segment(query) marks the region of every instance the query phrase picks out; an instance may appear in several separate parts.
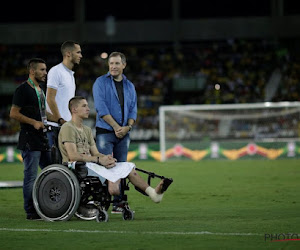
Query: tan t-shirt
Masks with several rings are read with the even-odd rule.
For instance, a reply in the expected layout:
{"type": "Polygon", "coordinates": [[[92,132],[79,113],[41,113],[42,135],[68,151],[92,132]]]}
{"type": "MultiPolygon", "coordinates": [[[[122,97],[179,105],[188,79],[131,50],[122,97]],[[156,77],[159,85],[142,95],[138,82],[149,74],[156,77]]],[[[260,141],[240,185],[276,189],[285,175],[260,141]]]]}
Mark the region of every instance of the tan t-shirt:
{"type": "Polygon", "coordinates": [[[83,154],[91,155],[90,152],[90,148],[95,145],[95,141],[90,127],[83,125],[82,129],[78,129],[73,122],[74,121],[70,121],[65,123],[64,123],[60,130],[59,135],[58,141],[59,145],[59,148],[63,158],[63,162],[68,162],[69,160],[64,144],[66,142],[70,142],[76,144],[77,149],[78,153],[83,154]]]}

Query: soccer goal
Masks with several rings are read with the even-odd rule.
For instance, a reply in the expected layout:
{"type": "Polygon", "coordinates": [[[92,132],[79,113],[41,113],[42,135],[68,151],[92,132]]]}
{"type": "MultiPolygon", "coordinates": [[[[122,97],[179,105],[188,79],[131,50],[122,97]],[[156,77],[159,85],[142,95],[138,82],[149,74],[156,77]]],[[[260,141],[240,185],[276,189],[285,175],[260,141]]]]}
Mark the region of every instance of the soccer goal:
{"type": "Polygon", "coordinates": [[[212,158],[221,158],[236,159],[246,156],[262,156],[270,159],[274,159],[284,155],[289,156],[295,156],[300,155],[300,102],[279,102],[275,103],[267,102],[262,103],[242,104],[189,105],[160,106],[159,111],[160,141],[161,162],[173,158],[189,158],[195,160],[200,160],[207,157],[212,158]]]}

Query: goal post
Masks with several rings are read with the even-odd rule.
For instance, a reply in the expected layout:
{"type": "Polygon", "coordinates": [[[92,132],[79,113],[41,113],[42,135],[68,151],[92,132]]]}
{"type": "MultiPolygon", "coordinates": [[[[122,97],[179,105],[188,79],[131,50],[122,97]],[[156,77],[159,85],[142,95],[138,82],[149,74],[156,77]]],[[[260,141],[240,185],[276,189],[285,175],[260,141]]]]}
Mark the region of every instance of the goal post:
{"type": "Polygon", "coordinates": [[[222,156],[229,159],[237,159],[244,155],[253,155],[258,154],[266,156],[270,159],[278,157],[290,150],[294,151],[295,156],[300,155],[300,102],[263,102],[265,103],[233,104],[195,105],[183,105],[161,106],[159,109],[159,123],[160,145],[161,161],[165,161],[172,158],[188,158],[196,160],[202,159],[206,157],[215,158],[221,153],[222,156]],[[259,145],[259,143],[269,143],[268,147],[259,145]],[[284,147],[279,146],[279,142],[286,143],[284,147]],[[235,147],[238,142],[240,146],[235,147]]]}

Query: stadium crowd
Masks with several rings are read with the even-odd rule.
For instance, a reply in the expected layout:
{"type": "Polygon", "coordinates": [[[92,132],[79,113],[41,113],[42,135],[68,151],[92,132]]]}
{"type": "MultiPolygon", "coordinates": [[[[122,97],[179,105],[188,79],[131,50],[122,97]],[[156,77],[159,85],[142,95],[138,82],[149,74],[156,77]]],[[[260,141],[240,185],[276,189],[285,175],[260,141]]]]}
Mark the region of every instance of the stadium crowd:
{"type": "MultiPolygon", "coordinates": [[[[271,101],[300,101],[299,69],[300,65],[291,55],[290,51],[276,40],[228,40],[224,41],[203,42],[184,44],[175,49],[171,44],[127,45],[114,46],[113,50],[124,52],[129,62],[124,74],[135,84],[138,98],[138,118],[134,129],[158,129],[158,108],[162,105],[185,104],[213,104],[236,103],[252,103],[265,101],[266,94],[265,89],[274,70],[279,70],[282,76],[281,81],[271,101]],[[184,77],[196,78],[201,77],[205,79],[203,88],[187,91],[181,91],[174,89],[174,80],[184,77]]],[[[61,56],[57,45],[0,45],[0,56],[5,60],[1,60],[0,74],[1,82],[11,82],[16,87],[26,79],[27,73],[24,69],[28,59],[35,57],[43,58],[47,62],[48,70],[54,65],[61,61],[61,56]]],[[[106,59],[100,57],[101,52],[112,50],[112,44],[108,47],[92,44],[84,44],[82,48],[84,58],[79,66],[75,70],[75,75],[77,86],[77,94],[86,97],[93,109],[92,86],[96,78],[107,71],[106,59]]],[[[8,115],[10,107],[10,102],[0,108],[0,135],[15,135],[18,131],[18,124],[10,120],[8,115]]],[[[91,116],[90,125],[94,126],[95,116],[91,116]]]]}

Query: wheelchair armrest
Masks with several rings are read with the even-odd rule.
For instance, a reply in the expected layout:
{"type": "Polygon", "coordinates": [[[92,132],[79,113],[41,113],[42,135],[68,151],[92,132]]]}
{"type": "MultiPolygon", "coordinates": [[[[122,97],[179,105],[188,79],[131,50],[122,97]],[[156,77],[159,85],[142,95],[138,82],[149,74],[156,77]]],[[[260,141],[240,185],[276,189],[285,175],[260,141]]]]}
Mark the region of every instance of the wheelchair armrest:
{"type": "MultiPolygon", "coordinates": [[[[77,177],[81,179],[86,178],[88,174],[88,170],[86,166],[86,162],[77,161],[76,163],[75,161],[75,169],[73,170],[77,177]]],[[[69,163],[68,162],[64,162],[63,165],[68,167],[69,165],[69,163]]]]}
{"type": "MultiPolygon", "coordinates": [[[[86,163],[87,162],[77,161],[75,162],[75,166],[81,165],[85,165],[86,163]]],[[[67,166],[69,166],[70,163],[73,163],[71,162],[63,162],[62,165],[67,166]]]]}

